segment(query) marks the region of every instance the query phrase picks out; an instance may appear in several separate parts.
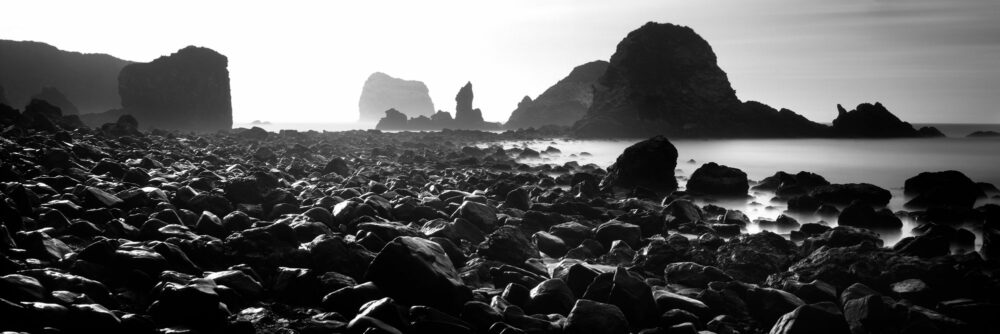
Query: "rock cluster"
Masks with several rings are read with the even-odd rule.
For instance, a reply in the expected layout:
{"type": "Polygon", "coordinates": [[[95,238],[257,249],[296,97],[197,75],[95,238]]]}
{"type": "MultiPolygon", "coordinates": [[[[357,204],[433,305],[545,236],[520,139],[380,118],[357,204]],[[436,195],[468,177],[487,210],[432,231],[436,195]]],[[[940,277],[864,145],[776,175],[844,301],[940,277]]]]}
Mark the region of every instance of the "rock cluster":
{"type": "MultiPolygon", "coordinates": [[[[594,185],[600,180],[670,185],[678,152],[665,138],[654,138],[628,149],[610,170],[576,164],[528,166],[515,161],[526,149],[476,144],[540,139],[535,131],[497,133],[462,131],[384,133],[377,131],[271,133],[255,128],[200,135],[161,131],[139,132],[136,120],[125,117],[103,129],[40,127],[0,111],[0,189],[0,330],[25,332],[120,333],[202,332],[215,333],[696,333],[909,332],[989,332],[999,301],[1000,222],[993,207],[971,208],[984,236],[979,252],[951,253],[949,246],[966,238],[961,227],[931,223],[890,249],[871,230],[853,227],[797,228],[801,245],[772,232],[744,234],[745,214],[711,205],[697,206],[683,191],[664,196],[634,190],[627,196],[594,185]],[[660,174],[633,165],[642,162],[661,164],[660,174]]],[[[876,190],[854,185],[816,185],[810,195],[836,203],[855,195],[867,205],[882,200],[876,190]]],[[[801,173],[792,178],[801,186],[816,184],[821,177],[801,173]]],[[[31,109],[50,123],[49,111],[31,109]]]]}
{"type": "Polygon", "coordinates": [[[378,121],[386,110],[393,109],[411,117],[423,116],[428,117],[432,116],[435,110],[427,87],[423,82],[396,78],[380,72],[375,72],[368,77],[364,84],[359,102],[359,108],[360,114],[359,121],[366,122],[378,121]]]}
{"type": "Polygon", "coordinates": [[[548,125],[569,126],[582,118],[589,108],[593,100],[593,87],[599,77],[605,73],[609,63],[605,61],[594,61],[576,67],[564,78],[549,88],[534,100],[527,96],[520,102],[504,125],[505,129],[535,128],[548,125]]]}
{"type": "Polygon", "coordinates": [[[848,111],[838,104],[838,116],[834,119],[832,128],[836,135],[847,137],[885,138],[902,137],[944,137],[940,131],[932,127],[924,127],[916,130],[908,123],[901,120],[890,112],[880,103],[876,102],[875,104],[864,103],[857,106],[855,110],[848,111]]]}
{"type": "Polygon", "coordinates": [[[500,130],[500,124],[483,121],[481,110],[472,108],[473,94],[471,82],[461,88],[456,96],[456,114],[454,118],[447,112],[439,111],[428,117],[423,115],[407,119],[406,114],[394,109],[385,110],[385,115],[376,125],[377,130],[413,130],[417,131],[428,130],[456,129],[467,130],[500,130]]]}

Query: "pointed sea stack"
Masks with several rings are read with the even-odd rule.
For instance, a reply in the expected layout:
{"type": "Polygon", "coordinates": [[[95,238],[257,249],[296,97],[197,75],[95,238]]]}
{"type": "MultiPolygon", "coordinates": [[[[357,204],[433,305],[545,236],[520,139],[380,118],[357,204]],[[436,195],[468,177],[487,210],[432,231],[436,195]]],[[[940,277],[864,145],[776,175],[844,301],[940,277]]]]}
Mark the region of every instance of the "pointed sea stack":
{"type": "Polygon", "coordinates": [[[138,63],[129,65],[123,68],[119,76],[119,91],[124,112],[133,115],[143,127],[202,132],[232,129],[232,110],[228,66],[228,59],[223,55],[208,48],[189,46],[173,54],[159,58],[149,63],[138,63]]]}
{"type": "Polygon", "coordinates": [[[457,127],[465,129],[466,128],[478,128],[483,121],[482,112],[478,109],[473,109],[472,104],[474,96],[471,82],[467,82],[467,84],[460,89],[455,98],[456,104],[456,111],[455,122],[457,127]]]}
{"type": "Polygon", "coordinates": [[[570,74],[545,91],[534,100],[526,96],[512,113],[504,127],[508,129],[514,129],[545,126],[546,125],[570,126],[585,115],[593,100],[593,86],[608,67],[608,61],[594,61],[575,67],[570,74]]]}
{"type": "Polygon", "coordinates": [[[434,107],[427,87],[422,81],[406,80],[392,77],[384,73],[377,72],[370,75],[365,82],[359,102],[359,120],[363,122],[376,121],[383,116],[385,111],[389,109],[394,109],[409,117],[430,116],[434,114],[434,107]]]}

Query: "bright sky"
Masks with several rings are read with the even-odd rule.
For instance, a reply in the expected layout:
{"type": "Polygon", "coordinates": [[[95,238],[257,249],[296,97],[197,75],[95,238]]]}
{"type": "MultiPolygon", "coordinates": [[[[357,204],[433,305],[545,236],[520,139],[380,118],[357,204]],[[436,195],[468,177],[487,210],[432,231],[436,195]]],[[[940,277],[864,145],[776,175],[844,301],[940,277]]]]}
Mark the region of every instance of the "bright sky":
{"type": "Polygon", "coordinates": [[[77,1],[1,0],[0,39],[43,41],[65,50],[108,54],[134,61],[147,61],[189,45],[207,46],[229,56],[235,121],[244,122],[257,119],[275,122],[350,122],[357,119],[360,90],[367,75],[378,70],[396,77],[426,82],[436,108],[454,112],[454,95],[466,81],[474,82],[475,104],[489,121],[505,121],[524,95],[535,97],[581,63],[611,57],[617,43],[628,33],[650,20],[691,26],[712,45],[740,98],[792,109],[813,120],[827,122],[836,116],[836,102],[849,107],[862,102],[879,101],[908,122],[1000,123],[1000,0],[698,0],[630,0],[376,1],[77,1]]]}

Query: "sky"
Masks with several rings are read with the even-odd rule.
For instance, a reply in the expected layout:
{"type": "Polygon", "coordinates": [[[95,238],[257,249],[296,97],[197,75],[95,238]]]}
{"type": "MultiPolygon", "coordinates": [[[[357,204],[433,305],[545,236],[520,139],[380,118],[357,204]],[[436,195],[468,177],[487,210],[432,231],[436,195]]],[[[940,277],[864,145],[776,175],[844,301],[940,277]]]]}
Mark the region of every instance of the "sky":
{"type": "Polygon", "coordinates": [[[880,101],[901,118],[914,123],[1000,123],[1000,0],[632,0],[376,1],[102,1],[1,0],[0,39],[42,41],[64,50],[106,54],[133,61],[148,61],[190,45],[209,47],[228,56],[235,122],[262,120],[278,123],[336,123],[356,121],[362,84],[372,72],[380,71],[396,77],[426,82],[436,109],[454,112],[454,97],[460,87],[471,80],[475,94],[474,104],[488,121],[505,121],[524,95],[535,97],[570,72],[573,67],[596,59],[609,60],[621,38],[650,20],[690,26],[711,44],[740,99],[760,101],[777,108],[789,108],[819,123],[833,120],[838,102],[849,109],[860,103],[880,101]]]}

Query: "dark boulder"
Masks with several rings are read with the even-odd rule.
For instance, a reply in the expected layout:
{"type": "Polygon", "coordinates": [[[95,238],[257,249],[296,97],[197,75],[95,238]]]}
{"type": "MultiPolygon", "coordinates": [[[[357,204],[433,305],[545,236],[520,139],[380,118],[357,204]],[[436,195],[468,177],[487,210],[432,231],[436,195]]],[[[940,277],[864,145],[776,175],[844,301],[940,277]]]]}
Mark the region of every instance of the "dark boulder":
{"type": "Polygon", "coordinates": [[[887,209],[881,209],[877,211],[865,202],[859,201],[853,202],[842,211],[838,219],[838,225],[849,226],[872,229],[890,229],[897,230],[901,228],[903,224],[892,212],[887,209]]]}
{"type": "Polygon", "coordinates": [[[608,173],[601,182],[601,187],[620,187],[630,189],[639,186],[657,191],[670,192],[677,189],[677,183],[674,172],[678,155],[677,150],[669,140],[662,136],[656,136],[630,146],[617,158],[615,163],[608,168],[608,173]]]}
{"type": "Polygon", "coordinates": [[[837,304],[829,303],[803,305],[788,313],[779,318],[771,329],[770,333],[775,334],[848,334],[851,332],[837,304]]]}
{"type": "Polygon", "coordinates": [[[406,304],[415,305],[425,305],[451,312],[458,312],[464,303],[471,298],[471,292],[463,284],[454,266],[441,246],[436,243],[416,237],[398,237],[387,244],[378,254],[368,267],[365,278],[373,283],[388,296],[406,304]]]}
{"type": "Polygon", "coordinates": [[[479,244],[477,250],[478,254],[487,258],[518,266],[522,264],[527,260],[531,258],[540,258],[538,250],[523,232],[513,226],[505,225],[497,229],[492,233],[486,236],[486,240],[479,244]]]}
{"type": "Polygon", "coordinates": [[[971,209],[978,199],[987,197],[979,185],[960,172],[954,170],[938,172],[924,172],[905,181],[904,192],[907,196],[915,196],[906,203],[906,207],[917,208],[958,208],[971,209]]]}
{"type": "Polygon", "coordinates": [[[877,186],[865,183],[858,184],[834,184],[817,187],[808,195],[824,203],[839,205],[848,205],[856,200],[866,202],[870,205],[879,206],[886,206],[892,197],[891,193],[887,190],[877,186]]]}
{"type": "Polygon", "coordinates": [[[688,192],[696,194],[741,197],[747,195],[749,189],[747,175],[742,171],[738,169],[710,162],[701,166],[691,174],[686,186],[688,192]]]}

